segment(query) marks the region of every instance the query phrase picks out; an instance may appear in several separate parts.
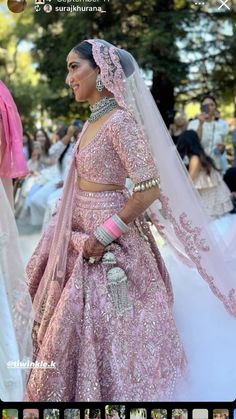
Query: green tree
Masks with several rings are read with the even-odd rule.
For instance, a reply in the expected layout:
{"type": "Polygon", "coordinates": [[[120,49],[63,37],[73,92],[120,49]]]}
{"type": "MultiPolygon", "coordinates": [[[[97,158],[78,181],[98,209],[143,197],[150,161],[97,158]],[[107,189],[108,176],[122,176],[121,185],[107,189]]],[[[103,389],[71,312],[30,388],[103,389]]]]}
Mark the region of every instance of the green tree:
{"type": "Polygon", "coordinates": [[[72,13],[60,15],[60,21],[57,13],[53,13],[46,15],[35,14],[36,23],[40,28],[40,36],[36,41],[34,53],[39,63],[39,71],[46,76],[54,94],[45,103],[54,116],[61,116],[62,109],[69,109],[68,114],[75,114],[78,108],[69,97],[63,85],[65,79],[66,69],[65,59],[71,48],[83,39],[90,37],[103,38],[121,47],[126,48],[133,53],[140,65],[146,70],[153,72],[153,80],[152,93],[165,119],[169,110],[174,107],[174,87],[180,84],[182,80],[186,78],[187,67],[186,63],[181,63],[176,45],[176,39],[184,37],[184,30],[180,27],[188,15],[187,1],[161,0],[156,1],[151,0],[127,2],[126,0],[106,3],[106,13],[99,13],[95,16],[91,13],[84,13],[79,16],[72,13]]]}

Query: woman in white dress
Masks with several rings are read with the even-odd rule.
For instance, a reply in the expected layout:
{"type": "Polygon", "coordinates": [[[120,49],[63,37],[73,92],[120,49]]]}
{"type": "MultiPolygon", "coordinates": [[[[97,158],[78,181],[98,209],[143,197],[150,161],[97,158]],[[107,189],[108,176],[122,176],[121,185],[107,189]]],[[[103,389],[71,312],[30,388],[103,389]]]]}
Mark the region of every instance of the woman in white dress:
{"type": "Polygon", "coordinates": [[[60,181],[55,185],[54,183],[54,191],[51,192],[47,199],[44,217],[43,224],[43,230],[46,228],[53,215],[55,214],[58,203],[62,195],[64,183],[70,167],[72,157],[72,153],[74,148],[75,142],[81,129],[77,128],[73,136],[62,153],[58,161],[58,163],[60,170],[60,181]]]}
{"type": "Polygon", "coordinates": [[[0,215],[0,327],[1,334],[0,351],[0,399],[7,401],[19,401],[23,399],[24,384],[26,376],[26,369],[13,368],[12,362],[31,358],[31,345],[30,330],[32,323],[32,307],[25,281],[24,271],[19,251],[17,231],[13,214],[12,178],[27,175],[27,169],[22,148],[22,128],[20,118],[17,109],[9,91],[4,84],[0,80],[0,215]]]}
{"type": "Polygon", "coordinates": [[[31,200],[30,209],[30,221],[32,225],[39,226],[43,224],[44,217],[47,206],[47,202],[49,198],[54,193],[56,197],[60,196],[61,187],[63,186],[63,182],[67,173],[68,166],[70,163],[73,147],[71,141],[76,130],[72,125],[65,131],[63,126],[58,133],[59,137],[58,141],[50,147],[49,152],[49,156],[57,162],[56,166],[50,169],[54,171],[54,175],[48,178],[47,182],[38,189],[34,194],[31,200]],[[63,160],[61,164],[60,162],[61,158],[63,155],[63,160]]]}
{"type": "Polygon", "coordinates": [[[34,138],[32,156],[28,162],[28,168],[30,172],[26,179],[24,181],[15,203],[16,209],[15,214],[17,218],[24,218],[29,216],[34,195],[48,182],[51,180],[51,177],[57,175],[56,158],[49,156],[50,141],[48,136],[44,129],[41,128],[35,131],[34,138]]]}
{"type": "Polygon", "coordinates": [[[195,131],[191,130],[188,130],[181,134],[177,144],[177,148],[183,160],[186,156],[189,161],[189,165],[188,170],[191,178],[195,186],[201,197],[205,209],[209,216],[213,219],[221,217],[228,213],[234,208],[231,199],[231,194],[229,189],[223,180],[212,158],[207,155],[204,150],[195,131]]]}
{"type": "Polygon", "coordinates": [[[201,114],[195,119],[191,121],[188,125],[188,130],[192,130],[196,131],[206,154],[210,156],[214,161],[218,169],[223,173],[227,170],[227,163],[225,149],[225,138],[226,134],[225,129],[222,125],[220,121],[216,119],[216,101],[214,97],[210,95],[205,95],[201,101],[201,114]]]}
{"type": "Polygon", "coordinates": [[[23,400],[25,377],[26,370],[20,368],[14,367],[13,362],[22,361],[24,357],[30,360],[31,354],[30,330],[31,324],[31,320],[27,316],[31,311],[31,303],[26,286],[24,272],[18,245],[17,231],[11,207],[0,179],[0,210],[1,214],[0,221],[0,329],[1,333],[0,354],[0,398],[4,401],[19,401],[23,400]]]}

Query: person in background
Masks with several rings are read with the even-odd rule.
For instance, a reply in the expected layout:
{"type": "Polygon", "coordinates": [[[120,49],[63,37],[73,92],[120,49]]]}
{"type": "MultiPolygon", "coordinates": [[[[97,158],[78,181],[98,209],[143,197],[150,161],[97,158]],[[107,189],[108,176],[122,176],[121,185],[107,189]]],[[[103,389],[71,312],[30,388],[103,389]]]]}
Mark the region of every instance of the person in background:
{"type": "Polygon", "coordinates": [[[236,213],[236,167],[230,167],[226,172],[224,176],[224,180],[228,187],[231,192],[231,196],[234,209],[230,212],[235,213],[236,213]]]}
{"type": "MultiPolygon", "coordinates": [[[[221,114],[219,110],[216,110],[215,115],[215,120],[221,125],[223,133],[226,139],[227,133],[228,135],[229,128],[228,124],[225,120],[221,118],[221,114]]],[[[226,171],[228,167],[227,155],[226,146],[223,151],[223,148],[220,157],[220,161],[222,174],[224,174],[226,171]]]]}
{"type": "Polygon", "coordinates": [[[15,201],[16,210],[15,215],[18,218],[23,219],[29,216],[30,207],[32,198],[37,191],[51,179],[51,177],[55,175],[57,170],[55,165],[56,161],[53,157],[49,156],[50,141],[48,136],[44,129],[40,128],[41,129],[36,130],[34,134],[33,148],[31,157],[28,162],[28,166],[30,173],[24,181],[22,185],[21,189],[17,195],[15,201]]]}
{"type": "Polygon", "coordinates": [[[221,157],[225,151],[225,130],[222,126],[221,122],[215,119],[216,108],[217,106],[216,101],[214,97],[210,95],[207,95],[202,98],[201,103],[201,114],[195,119],[189,122],[188,126],[188,130],[192,130],[196,131],[201,142],[201,144],[206,154],[214,160],[216,167],[221,171],[222,175],[226,170],[225,163],[225,159],[221,157]]]}
{"type": "Polygon", "coordinates": [[[232,133],[232,139],[234,154],[234,158],[232,166],[235,167],[236,167],[236,128],[235,128],[232,133]]]}
{"type": "MultiPolygon", "coordinates": [[[[64,184],[69,168],[75,143],[81,130],[82,126],[82,121],[75,121],[68,129],[67,137],[71,130],[71,135],[75,131],[71,138],[70,143],[68,143],[66,147],[60,156],[58,160],[58,164],[60,175],[60,180],[55,184],[54,182],[54,190],[50,194],[47,200],[44,217],[43,224],[43,229],[45,229],[49,222],[51,218],[56,212],[57,205],[62,194],[62,188],[64,184]]],[[[66,141],[66,138],[61,141],[66,141]]]]}
{"type": "Polygon", "coordinates": [[[175,145],[177,144],[178,140],[179,137],[182,132],[186,130],[187,126],[187,120],[186,116],[183,112],[179,112],[175,115],[174,122],[174,123],[170,125],[169,131],[175,145]]]}
{"type": "Polygon", "coordinates": [[[34,195],[31,201],[30,212],[30,221],[32,225],[37,226],[42,226],[47,206],[47,202],[51,195],[55,193],[59,197],[67,172],[67,170],[71,160],[72,151],[73,151],[74,136],[76,132],[76,128],[72,125],[65,129],[65,127],[61,127],[58,131],[58,141],[50,147],[49,152],[49,156],[54,159],[57,163],[57,173],[42,186],[34,195]]]}
{"type": "Polygon", "coordinates": [[[44,167],[50,166],[55,162],[50,158],[48,153],[50,148],[51,144],[49,137],[45,130],[42,128],[40,128],[35,131],[33,140],[34,142],[36,141],[40,143],[42,151],[41,154],[40,160],[44,167]]]}
{"type": "Polygon", "coordinates": [[[186,155],[189,160],[188,170],[191,178],[202,199],[205,208],[208,215],[214,219],[222,216],[231,211],[233,207],[231,200],[230,191],[222,179],[218,169],[216,167],[214,160],[206,154],[199,140],[197,133],[193,130],[186,130],[180,137],[177,145],[177,149],[182,159],[184,159],[186,155]]]}
{"type": "Polygon", "coordinates": [[[30,135],[28,133],[24,131],[23,134],[23,150],[26,160],[29,160],[31,156],[32,152],[32,141],[30,135]]]}
{"type": "Polygon", "coordinates": [[[40,143],[36,140],[32,145],[32,150],[30,158],[27,162],[27,165],[29,172],[28,176],[22,181],[17,190],[14,198],[15,202],[15,217],[21,219],[25,217],[26,215],[25,202],[30,191],[40,174],[44,167],[41,161],[42,149],[40,143]]]}
{"type": "Polygon", "coordinates": [[[225,136],[227,135],[229,130],[229,126],[226,120],[224,120],[221,116],[221,112],[217,109],[216,108],[215,115],[215,120],[219,122],[222,128],[223,132],[225,136]]]}

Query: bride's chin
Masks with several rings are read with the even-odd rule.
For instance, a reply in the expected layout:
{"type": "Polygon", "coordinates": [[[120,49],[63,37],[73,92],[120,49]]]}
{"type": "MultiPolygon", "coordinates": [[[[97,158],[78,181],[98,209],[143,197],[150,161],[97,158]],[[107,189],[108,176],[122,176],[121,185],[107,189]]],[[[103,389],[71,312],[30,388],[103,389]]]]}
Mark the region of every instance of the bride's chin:
{"type": "Polygon", "coordinates": [[[77,102],[81,102],[86,100],[87,99],[82,96],[84,95],[82,95],[78,92],[76,92],[75,95],[75,99],[77,102]]]}

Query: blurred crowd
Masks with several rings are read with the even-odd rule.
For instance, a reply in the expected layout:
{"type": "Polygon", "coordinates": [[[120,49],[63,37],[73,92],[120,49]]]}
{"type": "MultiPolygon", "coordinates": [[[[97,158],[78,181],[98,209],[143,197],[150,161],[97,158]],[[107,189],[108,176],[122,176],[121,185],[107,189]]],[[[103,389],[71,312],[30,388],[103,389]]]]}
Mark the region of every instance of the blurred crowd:
{"type": "Polygon", "coordinates": [[[24,131],[23,140],[23,149],[27,162],[29,173],[26,178],[15,180],[14,185],[15,215],[17,219],[32,225],[32,226],[45,228],[55,211],[58,201],[61,196],[64,183],[69,168],[74,146],[83,125],[80,120],[75,120],[69,127],[62,123],[57,124],[55,131],[49,136],[44,128],[37,129],[32,136],[28,133],[24,131]]]}
{"type": "Polygon", "coordinates": [[[194,119],[188,121],[184,113],[178,112],[169,128],[172,139],[187,169],[196,189],[201,196],[203,205],[209,216],[214,219],[221,217],[228,213],[236,213],[236,128],[230,133],[228,124],[220,115],[215,98],[210,95],[206,95],[202,99],[199,105],[199,112],[194,119]]]}

